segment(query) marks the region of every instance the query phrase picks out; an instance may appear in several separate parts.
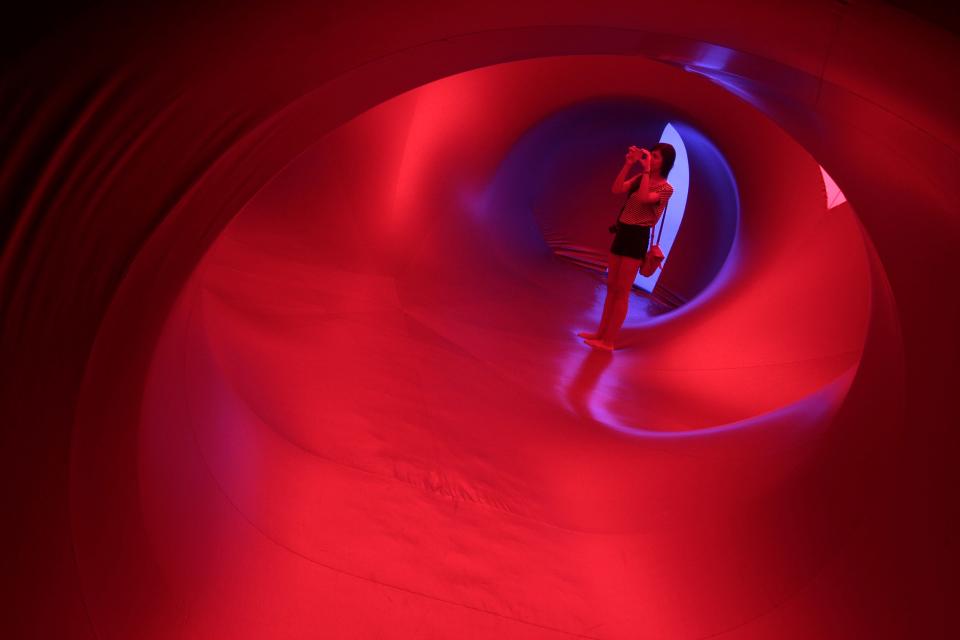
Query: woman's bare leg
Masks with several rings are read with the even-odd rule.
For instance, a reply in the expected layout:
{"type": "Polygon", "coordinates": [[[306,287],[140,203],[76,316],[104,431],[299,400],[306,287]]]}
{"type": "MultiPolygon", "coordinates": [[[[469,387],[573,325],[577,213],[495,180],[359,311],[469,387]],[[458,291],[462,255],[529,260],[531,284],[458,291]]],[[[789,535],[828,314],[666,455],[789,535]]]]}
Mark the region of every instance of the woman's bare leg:
{"type": "Polygon", "coordinates": [[[615,286],[622,262],[622,256],[610,253],[608,259],[608,270],[606,294],[601,318],[598,330],[594,332],[579,332],[577,335],[586,339],[596,339],[602,335],[608,322],[613,305],[613,297],[611,290],[615,286]]]}
{"type": "Polygon", "coordinates": [[[609,323],[615,300],[615,291],[621,270],[622,270],[624,257],[616,254],[610,253],[609,255],[607,285],[605,300],[601,319],[598,331],[590,338],[596,338],[601,336],[609,323]]]}
{"type": "Polygon", "coordinates": [[[605,323],[602,327],[600,334],[597,339],[588,339],[587,343],[594,347],[606,350],[612,350],[615,338],[627,315],[630,291],[642,261],[633,258],[623,257],[615,279],[608,287],[608,300],[610,304],[610,310],[605,323]]]}

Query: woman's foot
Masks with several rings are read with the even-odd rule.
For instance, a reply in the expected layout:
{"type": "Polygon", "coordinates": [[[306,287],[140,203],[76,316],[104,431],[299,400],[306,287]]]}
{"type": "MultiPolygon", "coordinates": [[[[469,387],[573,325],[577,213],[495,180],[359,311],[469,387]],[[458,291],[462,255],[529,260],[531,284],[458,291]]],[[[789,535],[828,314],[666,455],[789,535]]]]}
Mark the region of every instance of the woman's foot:
{"type": "Polygon", "coordinates": [[[577,333],[577,337],[578,336],[585,339],[595,339],[599,338],[599,333],[597,332],[582,331],[577,333]]]}
{"type": "Polygon", "coordinates": [[[613,352],[614,346],[612,343],[601,340],[598,338],[596,339],[585,339],[584,342],[593,348],[601,350],[613,352]]]}

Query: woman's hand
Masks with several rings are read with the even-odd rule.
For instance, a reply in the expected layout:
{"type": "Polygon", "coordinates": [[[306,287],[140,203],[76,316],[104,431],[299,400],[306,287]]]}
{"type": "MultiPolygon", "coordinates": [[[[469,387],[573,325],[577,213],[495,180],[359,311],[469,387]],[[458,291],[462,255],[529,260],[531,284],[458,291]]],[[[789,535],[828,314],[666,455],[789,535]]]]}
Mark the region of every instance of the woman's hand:
{"type": "Polygon", "coordinates": [[[630,146],[627,153],[626,152],[625,159],[627,164],[633,164],[638,160],[637,153],[640,150],[635,146],[630,146]]]}
{"type": "MultiPolygon", "coordinates": [[[[651,156],[650,152],[646,149],[640,149],[636,150],[636,156],[637,160],[640,164],[643,171],[649,172],[651,167],[651,156]]],[[[631,148],[635,149],[637,148],[633,147],[631,148]]]]}

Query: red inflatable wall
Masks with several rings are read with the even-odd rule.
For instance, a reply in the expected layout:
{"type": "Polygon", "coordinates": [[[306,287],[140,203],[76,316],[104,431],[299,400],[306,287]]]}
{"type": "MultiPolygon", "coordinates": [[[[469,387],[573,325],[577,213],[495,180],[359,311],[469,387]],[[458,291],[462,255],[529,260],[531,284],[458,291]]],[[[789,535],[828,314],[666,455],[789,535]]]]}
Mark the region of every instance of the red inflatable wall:
{"type": "Polygon", "coordinates": [[[957,37],[884,3],[496,2],[456,7],[430,0],[417,3],[239,3],[226,7],[80,7],[7,41],[2,94],[2,387],[6,636],[48,638],[488,638],[951,638],[948,600],[959,308],[952,295],[958,220],[957,37]],[[614,353],[591,351],[574,334],[596,322],[605,291],[602,276],[568,255],[604,256],[619,198],[608,191],[626,147],[668,121],[677,125],[691,154],[689,207],[660,284],[681,306],[666,309],[638,292],[614,353]],[[820,166],[837,182],[847,202],[828,209],[820,166]]]}

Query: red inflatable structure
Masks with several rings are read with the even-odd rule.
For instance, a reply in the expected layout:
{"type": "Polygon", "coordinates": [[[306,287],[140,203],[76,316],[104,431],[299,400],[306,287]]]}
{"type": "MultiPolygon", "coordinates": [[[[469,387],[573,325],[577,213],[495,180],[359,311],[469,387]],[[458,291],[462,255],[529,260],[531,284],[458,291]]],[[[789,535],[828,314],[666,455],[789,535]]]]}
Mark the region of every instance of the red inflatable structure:
{"type": "Polygon", "coordinates": [[[486,2],[250,2],[227,6],[83,7],[7,42],[2,95],[2,389],[6,637],[103,639],[312,638],[876,639],[956,637],[951,601],[959,317],[953,258],[960,247],[958,41],[951,28],[882,2],[486,2]],[[678,232],[651,296],[637,288],[614,353],[591,350],[575,334],[596,325],[603,301],[607,229],[621,202],[609,189],[629,144],[654,145],[665,131],[681,142],[684,163],[671,177],[685,194],[667,209],[678,232]]]}

